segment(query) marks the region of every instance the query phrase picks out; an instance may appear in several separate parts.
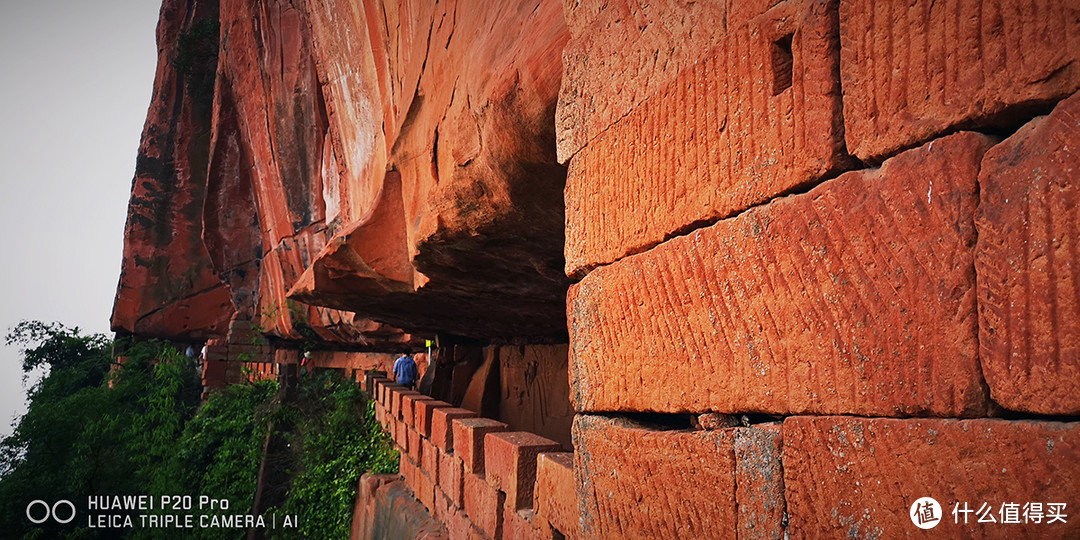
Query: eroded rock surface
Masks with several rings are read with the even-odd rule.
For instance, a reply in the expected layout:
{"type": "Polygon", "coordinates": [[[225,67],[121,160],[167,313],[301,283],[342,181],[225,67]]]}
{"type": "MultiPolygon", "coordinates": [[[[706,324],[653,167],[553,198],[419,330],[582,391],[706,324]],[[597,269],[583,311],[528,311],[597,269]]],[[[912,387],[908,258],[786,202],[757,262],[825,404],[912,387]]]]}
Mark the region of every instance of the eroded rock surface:
{"type": "Polygon", "coordinates": [[[294,286],[291,297],[307,302],[363,312],[391,323],[477,336],[527,336],[563,334],[565,326],[562,303],[566,282],[562,274],[562,193],[566,170],[554,160],[553,118],[561,71],[560,53],[567,37],[559,2],[453,2],[421,7],[388,3],[360,13],[348,2],[327,2],[311,13],[311,25],[320,63],[327,70],[324,90],[333,141],[341,139],[342,152],[340,213],[345,226],[294,286]],[[356,70],[356,57],[367,57],[369,71],[356,70]]]}
{"type": "Polygon", "coordinates": [[[388,324],[420,332],[444,332],[485,337],[565,336],[562,196],[566,172],[555,160],[554,115],[561,74],[561,52],[568,35],[559,2],[468,1],[418,5],[389,1],[293,3],[278,0],[202,2],[169,0],[163,7],[159,36],[159,69],[135,181],[113,327],[119,331],[192,339],[225,334],[230,319],[255,321],[266,334],[286,339],[328,341],[362,345],[400,342],[405,336],[388,324]]]}
{"type": "Polygon", "coordinates": [[[959,133],[897,156],[878,169],[848,172],[803,194],[781,198],[594,271],[572,287],[568,296],[571,339],[571,396],[579,412],[620,411],[692,412],[696,411],[847,414],[893,416],[922,415],[977,416],[987,412],[988,403],[977,356],[974,255],[978,165],[991,140],[973,133],[959,133]]]}
{"type": "Polygon", "coordinates": [[[862,160],[874,161],[957,128],[1014,125],[1034,111],[1044,110],[1080,88],[1080,6],[1073,0],[969,2],[958,0],[844,0],[840,2],[841,66],[845,131],[848,149],[862,160]]]}
{"type": "Polygon", "coordinates": [[[980,174],[980,202],[977,226],[979,234],[975,260],[979,286],[980,361],[993,399],[1006,408],[1036,413],[1077,415],[1080,411],[1080,252],[1076,232],[1080,227],[1080,193],[1080,152],[1075,141],[1080,140],[1080,93],[1060,103],[1049,116],[1037,118],[985,154],[980,174]]]}
{"type": "MultiPolygon", "coordinates": [[[[184,98],[185,75],[178,73],[173,64],[180,35],[192,33],[191,18],[216,17],[216,4],[170,1],[164,2],[156,37],[161,44],[154,93],[138,154],[125,235],[124,257],[113,317],[113,328],[155,336],[186,336],[201,338],[224,333],[232,313],[228,290],[218,277],[202,241],[202,206],[206,188],[206,146],[209,135],[207,120],[208,110],[206,103],[184,98]]],[[[187,68],[191,78],[214,72],[214,58],[192,53],[190,45],[188,57],[198,57],[187,68]]]]}

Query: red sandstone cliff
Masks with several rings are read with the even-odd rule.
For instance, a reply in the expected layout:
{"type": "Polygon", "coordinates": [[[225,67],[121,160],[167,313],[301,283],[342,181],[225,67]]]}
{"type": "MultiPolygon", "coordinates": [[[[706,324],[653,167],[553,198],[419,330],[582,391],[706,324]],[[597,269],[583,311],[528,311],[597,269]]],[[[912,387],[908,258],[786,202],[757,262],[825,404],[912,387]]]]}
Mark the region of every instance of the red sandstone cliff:
{"type": "MultiPolygon", "coordinates": [[[[234,310],[228,288],[220,280],[202,240],[202,218],[206,187],[207,146],[209,138],[208,111],[205,102],[199,104],[185,95],[185,82],[174,66],[180,36],[191,29],[193,19],[216,20],[217,4],[175,2],[164,2],[157,32],[159,56],[154,93],[139,150],[125,235],[124,257],[112,322],[113,330],[160,336],[187,336],[201,338],[224,333],[234,310]]],[[[194,69],[202,76],[214,70],[212,56],[203,55],[194,69]]]]}
{"type": "Polygon", "coordinates": [[[224,334],[230,318],[256,320],[269,334],[300,340],[299,323],[327,341],[364,342],[393,338],[394,332],[372,319],[411,330],[485,337],[565,336],[564,294],[567,281],[562,274],[562,194],[566,169],[556,162],[553,124],[566,31],[557,2],[455,2],[421,5],[394,2],[170,1],[164,3],[159,31],[159,68],[136,173],[126,235],[124,264],[113,319],[114,330],[139,334],[198,339],[224,334]]]}
{"type": "MultiPolygon", "coordinates": [[[[1080,8],[1075,1],[773,0],[703,2],[606,0],[450,2],[168,0],[162,10],[158,80],[136,171],[114,327],[125,332],[196,339],[241,332],[254,320],[272,337],[321,340],[320,346],[397,346],[409,331],[475,337],[439,347],[427,396],[370,376],[377,417],[398,445],[410,513],[431,513],[453,538],[654,537],[894,537],[917,532],[907,511],[918,496],[936,496],[948,513],[953,504],[1066,503],[1068,515],[1080,506],[1080,260],[1077,191],[1080,187],[1080,8]],[[489,345],[493,338],[513,338],[533,345],[489,345]]],[[[1077,536],[1080,523],[959,524],[946,512],[938,530],[956,536],[1077,536]]],[[[380,515],[402,489],[369,487],[356,515],[380,515]]]]}

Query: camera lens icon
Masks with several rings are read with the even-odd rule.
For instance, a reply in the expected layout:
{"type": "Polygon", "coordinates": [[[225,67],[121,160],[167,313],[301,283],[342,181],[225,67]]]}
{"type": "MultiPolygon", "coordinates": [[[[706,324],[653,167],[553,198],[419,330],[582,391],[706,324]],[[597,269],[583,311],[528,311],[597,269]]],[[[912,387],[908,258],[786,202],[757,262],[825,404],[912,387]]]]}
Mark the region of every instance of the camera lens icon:
{"type": "Polygon", "coordinates": [[[51,505],[42,500],[34,500],[29,503],[26,508],[26,516],[29,521],[35,524],[40,524],[52,518],[58,523],[63,524],[69,523],[75,518],[76,512],[74,504],[67,500],[61,500],[57,501],[51,505]],[[66,519],[60,516],[66,513],[67,515],[66,519]],[[63,510],[66,505],[67,510],[63,510]]]}

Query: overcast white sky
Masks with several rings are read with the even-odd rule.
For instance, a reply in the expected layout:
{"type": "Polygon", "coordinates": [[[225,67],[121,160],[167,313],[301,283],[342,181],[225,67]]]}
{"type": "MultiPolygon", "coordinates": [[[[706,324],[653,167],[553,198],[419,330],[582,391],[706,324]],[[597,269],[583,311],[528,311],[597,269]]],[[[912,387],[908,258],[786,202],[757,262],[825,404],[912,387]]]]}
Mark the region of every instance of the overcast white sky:
{"type": "MultiPolygon", "coordinates": [[[[4,333],[21,319],[55,320],[93,332],[106,333],[122,257],[123,229],[139,139],[151,96],[156,60],[155,30],[161,2],[157,0],[104,0],[91,2],[75,0],[0,0],[0,247],[0,325],[4,333]]],[[[26,410],[19,351],[0,342],[0,436],[10,434],[12,418],[26,410]]]]}

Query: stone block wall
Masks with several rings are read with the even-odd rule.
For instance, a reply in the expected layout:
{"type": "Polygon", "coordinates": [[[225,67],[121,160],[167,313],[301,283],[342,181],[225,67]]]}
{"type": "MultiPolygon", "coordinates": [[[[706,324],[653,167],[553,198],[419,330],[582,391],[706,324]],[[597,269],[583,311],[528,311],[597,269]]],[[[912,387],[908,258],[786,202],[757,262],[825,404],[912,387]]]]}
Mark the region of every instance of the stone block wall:
{"type": "MultiPolygon", "coordinates": [[[[604,0],[463,1],[331,0],[323,2],[165,0],[159,32],[160,67],[136,173],[113,324],[120,332],[208,343],[203,382],[218,387],[271,373],[270,363],[294,372],[301,348],[316,351],[313,366],[351,373],[391,367],[393,354],[438,336],[445,344],[419,386],[440,400],[369,377],[380,421],[402,451],[400,483],[385,500],[443,525],[423,530],[453,538],[742,538],[893,537],[917,534],[913,502],[931,496],[941,505],[935,532],[964,537],[1080,537],[1080,448],[1080,4],[1075,0],[716,0],[711,2],[604,0]],[[180,37],[209,22],[221,30],[212,103],[193,100],[173,65],[180,37]]],[[[365,531],[385,515],[369,508],[365,531]]]]}
{"type": "Polygon", "coordinates": [[[897,537],[919,533],[911,507],[922,496],[940,503],[935,532],[954,537],[1069,537],[1080,534],[1080,486],[1072,477],[1080,467],[1080,311],[1080,93],[1080,7],[1074,1],[1012,2],[813,0],[648,4],[583,0],[565,3],[569,40],[556,122],[559,158],[568,164],[566,274],[575,280],[567,299],[578,531],[583,538],[736,538],[897,537]]]}
{"type": "MultiPolygon", "coordinates": [[[[525,344],[453,345],[445,342],[432,349],[432,365],[422,375],[418,389],[437,399],[503,421],[514,431],[528,431],[559,442],[565,450],[571,450],[570,429],[574,414],[569,398],[568,345],[564,343],[548,344],[525,344]]],[[[415,355],[419,365],[422,354],[415,355]]],[[[385,367],[391,372],[392,363],[385,367]]]]}
{"type": "Polygon", "coordinates": [[[445,526],[449,538],[530,539],[577,538],[578,508],[573,471],[573,453],[563,451],[558,442],[528,432],[510,431],[508,425],[398,386],[381,376],[368,375],[365,382],[375,400],[376,418],[391,436],[400,453],[399,471],[410,491],[432,517],[445,526]]]}

